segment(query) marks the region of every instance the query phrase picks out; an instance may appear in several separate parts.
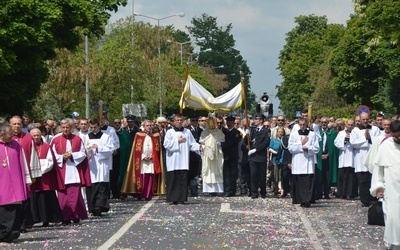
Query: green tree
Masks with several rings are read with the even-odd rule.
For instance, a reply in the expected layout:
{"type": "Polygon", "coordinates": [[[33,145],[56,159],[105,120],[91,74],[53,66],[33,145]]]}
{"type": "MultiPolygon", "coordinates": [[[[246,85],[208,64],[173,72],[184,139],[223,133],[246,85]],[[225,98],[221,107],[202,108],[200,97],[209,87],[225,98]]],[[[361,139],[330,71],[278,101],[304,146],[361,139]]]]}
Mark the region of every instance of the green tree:
{"type": "MultiPolygon", "coordinates": [[[[108,115],[110,119],[122,116],[122,104],[132,102],[147,104],[149,119],[158,116],[159,110],[159,83],[158,78],[159,74],[158,59],[158,37],[160,37],[161,45],[161,64],[162,96],[163,112],[167,114],[179,112],[179,101],[182,89],[181,80],[185,80],[186,72],[186,66],[174,63],[178,49],[177,45],[166,41],[173,39],[174,28],[153,26],[148,23],[136,22],[134,30],[135,42],[132,46],[132,18],[119,20],[109,25],[104,36],[100,39],[90,39],[89,52],[90,57],[88,71],[90,79],[90,107],[102,100],[109,108],[108,115]],[[131,100],[130,91],[132,83],[134,88],[133,100],[131,100]]],[[[85,46],[83,42],[75,51],[58,50],[56,59],[48,60],[51,74],[47,82],[43,84],[34,109],[36,117],[47,118],[55,118],[59,119],[70,115],[73,110],[81,114],[85,114],[85,57],[85,46]]],[[[189,73],[214,94],[227,86],[224,76],[216,74],[207,67],[201,68],[190,66],[189,73]]],[[[91,111],[91,116],[97,116],[97,112],[91,111]]]]}
{"type": "Polygon", "coordinates": [[[330,59],[330,63],[332,71],[335,77],[334,82],[334,89],[350,103],[367,105],[376,110],[384,110],[388,113],[400,113],[399,101],[400,87],[398,83],[400,79],[400,48],[398,44],[400,33],[397,25],[400,21],[399,8],[400,10],[400,2],[393,0],[371,1],[361,1],[355,0],[355,13],[348,22],[346,32],[338,47],[333,53],[330,59]]]}
{"type": "Polygon", "coordinates": [[[225,92],[231,89],[241,81],[240,71],[243,73],[246,86],[248,108],[250,109],[255,100],[251,98],[255,95],[251,95],[250,86],[250,82],[251,72],[246,62],[235,47],[236,42],[231,32],[233,27],[231,23],[224,27],[218,26],[216,17],[210,16],[204,13],[201,17],[198,18],[194,17],[191,22],[192,26],[186,27],[191,35],[196,38],[200,38],[204,37],[205,41],[198,41],[197,44],[201,50],[212,49],[212,50],[208,52],[200,53],[198,60],[199,65],[204,66],[208,65],[215,70],[216,73],[220,74],[224,74],[229,84],[227,88],[223,90],[225,92]],[[221,64],[225,67],[220,68],[221,64]]]}
{"type": "Polygon", "coordinates": [[[57,0],[25,1],[19,0],[17,1],[3,1],[0,10],[0,81],[2,85],[0,96],[1,114],[14,114],[31,109],[32,102],[40,88],[40,84],[46,81],[49,75],[47,60],[54,58],[56,54],[56,49],[74,49],[80,44],[83,33],[99,36],[104,32],[103,28],[110,16],[109,11],[117,11],[119,5],[126,5],[126,0],[100,0],[96,1],[80,0],[57,0]]]}
{"type": "Polygon", "coordinates": [[[278,87],[277,97],[281,100],[280,108],[285,114],[289,115],[294,114],[296,110],[301,110],[307,106],[309,102],[318,103],[315,107],[315,111],[321,110],[325,107],[333,108],[340,108],[340,104],[345,102],[337,95],[331,95],[326,99],[329,92],[332,79],[329,69],[326,63],[330,53],[337,45],[345,30],[342,25],[332,24],[328,25],[326,16],[321,16],[310,15],[308,16],[300,16],[295,18],[296,26],[286,35],[286,43],[280,52],[278,69],[279,68],[284,81],[278,87]]]}

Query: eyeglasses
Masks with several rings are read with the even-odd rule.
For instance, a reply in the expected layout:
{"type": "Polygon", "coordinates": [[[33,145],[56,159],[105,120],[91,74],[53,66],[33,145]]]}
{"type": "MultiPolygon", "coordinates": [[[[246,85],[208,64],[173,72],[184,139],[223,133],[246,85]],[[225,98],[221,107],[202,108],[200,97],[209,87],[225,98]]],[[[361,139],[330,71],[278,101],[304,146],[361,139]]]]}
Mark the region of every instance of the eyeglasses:
{"type": "Polygon", "coordinates": [[[207,121],[205,120],[199,120],[197,121],[203,122],[207,121]]]}
{"type": "Polygon", "coordinates": [[[217,124],[222,124],[222,122],[217,122],[217,124]]]}
{"type": "Polygon", "coordinates": [[[114,124],[121,124],[121,122],[114,122],[114,124]]]}
{"type": "Polygon", "coordinates": [[[198,122],[198,120],[192,119],[191,122],[198,122]]]}
{"type": "Polygon", "coordinates": [[[327,124],[329,122],[322,122],[321,120],[321,124],[327,124]]]}
{"type": "Polygon", "coordinates": [[[235,125],[239,125],[239,123],[235,123],[235,125]]]}
{"type": "Polygon", "coordinates": [[[277,121],[286,121],[283,119],[277,119],[277,121]]]}

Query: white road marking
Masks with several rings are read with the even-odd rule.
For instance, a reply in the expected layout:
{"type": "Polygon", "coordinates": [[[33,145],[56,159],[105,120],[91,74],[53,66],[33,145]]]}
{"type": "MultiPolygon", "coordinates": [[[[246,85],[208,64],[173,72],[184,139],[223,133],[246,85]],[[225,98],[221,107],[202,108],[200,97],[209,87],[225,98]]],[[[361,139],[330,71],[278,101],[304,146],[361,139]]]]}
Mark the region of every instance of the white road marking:
{"type": "MultiPolygon", "coordinates": [[[[297,205],[295,205],[297,211],[300,217],[302,222],[306,229],[306,231],[313,244],[315,250],[322,250],[324,249],[321,243],[318,239],[318,235],[317,234],[312,227],[310,222],[302,210],[306,208],[303,208],[297,205]]],[[[326,232],[326,230],[323,230],[323,232],[326,232]]],[[[332,248],[335,249],[337,248],[332,248]]]]}
{"type": "Polygon", "coordinates": [[[136,223],[141,216],[157,201],[159,197],[154,197],[154,198],[141,208],[141,210],[132,217],[112,236],[102,245],[97,249],[101,250],[105,250],[108,249],[124,235],[134,223],[136,223]]]}

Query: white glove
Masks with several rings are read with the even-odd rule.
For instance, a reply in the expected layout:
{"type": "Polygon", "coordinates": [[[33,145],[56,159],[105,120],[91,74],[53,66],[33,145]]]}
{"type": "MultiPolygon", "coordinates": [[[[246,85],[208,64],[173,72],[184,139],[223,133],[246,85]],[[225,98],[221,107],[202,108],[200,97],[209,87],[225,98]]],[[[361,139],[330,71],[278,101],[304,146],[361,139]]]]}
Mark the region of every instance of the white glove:
{"type": "Polygon", "coordinates": [[[200,139],[199,142],[200,143],[198,144],[205,145],[205,143],[204,139],[200,139]]]}
{"type": "Polygon", "coordinates": [[[248,129],[246,129],[246,135],[250,135],[250,130],[248,129]]]}
{"type": "Polygon", "coordinates": [[[249,156],[255,153],[256,151],[256,149],[252,149],[248,151],[248,156],[249,156]]]}

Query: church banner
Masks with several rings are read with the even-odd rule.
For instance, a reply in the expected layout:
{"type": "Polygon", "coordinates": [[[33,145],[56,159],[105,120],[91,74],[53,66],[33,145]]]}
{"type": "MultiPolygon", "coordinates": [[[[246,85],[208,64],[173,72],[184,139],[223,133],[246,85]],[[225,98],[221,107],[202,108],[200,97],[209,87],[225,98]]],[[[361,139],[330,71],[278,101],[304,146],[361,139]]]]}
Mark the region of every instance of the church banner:
{"type": "Polygon", "coordinates": [[[240,107],[244,99],[244,95],[242,89],[242,84],[240,83],[232,89],[221,96],[215,97],[195,80],[189,75],[186,81],[184,89],[181,96],[180,103],[180,109],[189,108],[197,110],[220,111],[228,111],[236,109],[240,107]]]}

